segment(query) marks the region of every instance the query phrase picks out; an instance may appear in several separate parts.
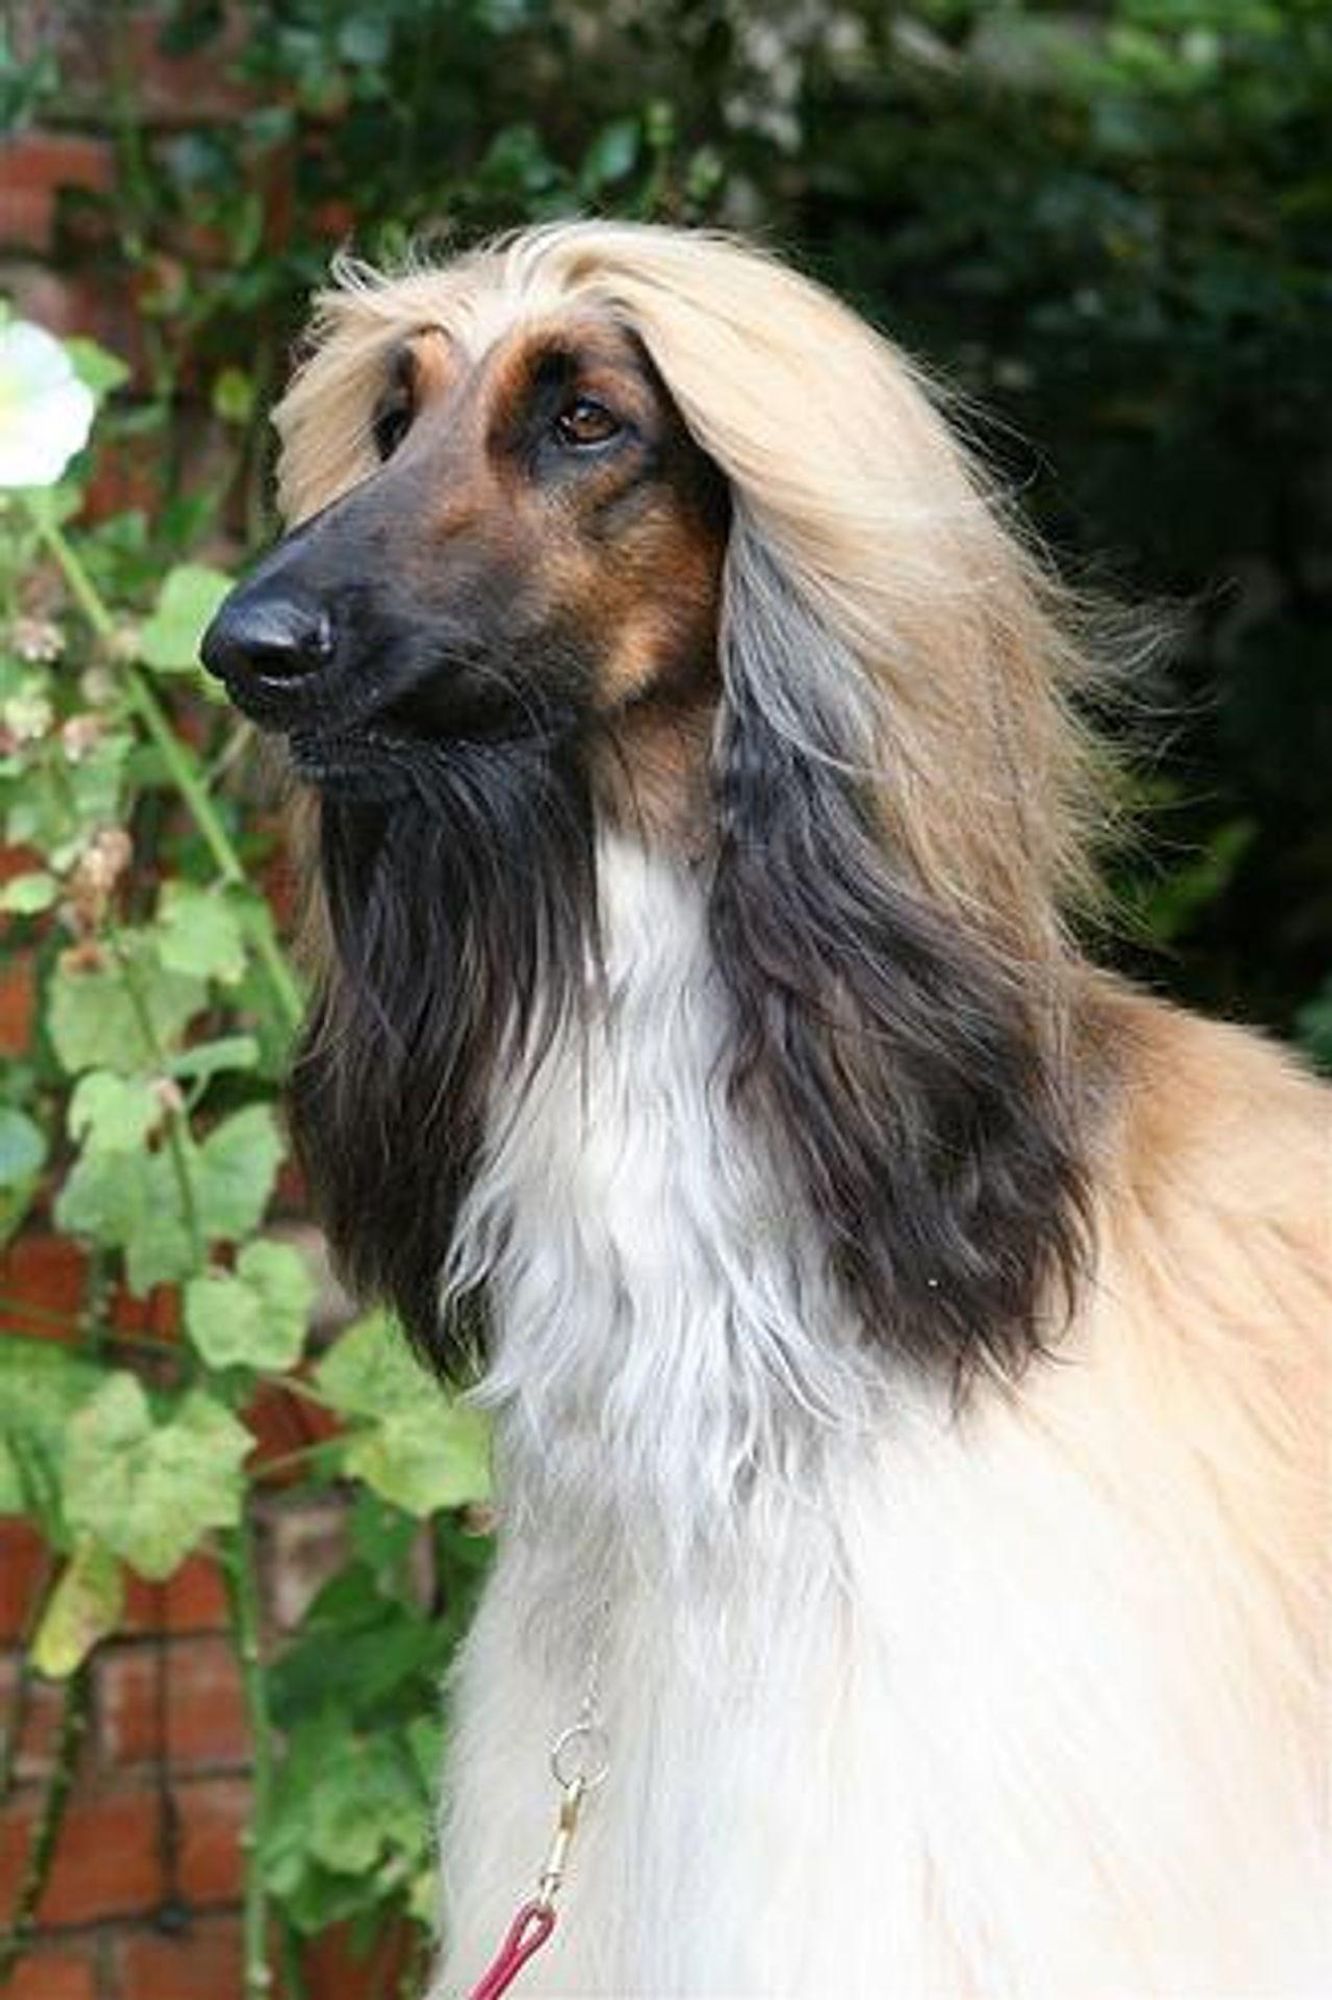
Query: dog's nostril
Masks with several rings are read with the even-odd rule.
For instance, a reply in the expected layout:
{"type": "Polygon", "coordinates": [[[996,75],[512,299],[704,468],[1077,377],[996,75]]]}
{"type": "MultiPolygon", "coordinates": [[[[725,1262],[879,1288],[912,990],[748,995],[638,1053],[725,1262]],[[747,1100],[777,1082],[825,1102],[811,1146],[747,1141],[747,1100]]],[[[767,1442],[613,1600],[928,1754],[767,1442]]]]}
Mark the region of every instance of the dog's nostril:
{"type": "Polygon", "coordinates": [[[213,673],[227,680],[249,677],[268,679],[296,679],[317,671],[329,661],[335,647],[329,614],[321,607],[270,597],[248,598],[243,587],[224,602],[205,633],[200,650],[203,663],[213,673]]]}

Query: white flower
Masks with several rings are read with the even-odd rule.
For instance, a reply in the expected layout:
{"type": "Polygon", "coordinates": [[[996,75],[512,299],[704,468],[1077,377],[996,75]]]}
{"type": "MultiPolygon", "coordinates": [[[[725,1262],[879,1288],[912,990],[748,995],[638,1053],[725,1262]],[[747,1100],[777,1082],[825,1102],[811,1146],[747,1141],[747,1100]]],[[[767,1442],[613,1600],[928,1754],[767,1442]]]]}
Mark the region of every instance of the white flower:
{"type": "Polygon", "coordinates": [[[88,440],[95,407],[93,393],[77,376],[62,343],[41,328],[22,320],[0,325],[0,487],[49,487],[59,480],[69,462],[88,440]]]}

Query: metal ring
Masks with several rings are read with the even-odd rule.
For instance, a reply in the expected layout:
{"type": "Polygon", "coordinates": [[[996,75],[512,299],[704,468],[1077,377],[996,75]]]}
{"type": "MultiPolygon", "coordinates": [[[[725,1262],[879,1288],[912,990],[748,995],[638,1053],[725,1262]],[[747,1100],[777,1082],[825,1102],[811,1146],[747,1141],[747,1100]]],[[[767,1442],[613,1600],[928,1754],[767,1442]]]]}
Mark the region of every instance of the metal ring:
{"type": "Polygon", "coordinates": [[[565,1790],[576,1784],[589,1791],[601,1785],[609,1771],[609,1744],[605,1731],[594,1723],[583,1721],[570,1726],[557,1737],[550,1751],[550,1768],[557,1784],[565,1790]],[[576,1759],[570,1755],[575,1746],[582,1746],[584,1754],[576,1759]]]}

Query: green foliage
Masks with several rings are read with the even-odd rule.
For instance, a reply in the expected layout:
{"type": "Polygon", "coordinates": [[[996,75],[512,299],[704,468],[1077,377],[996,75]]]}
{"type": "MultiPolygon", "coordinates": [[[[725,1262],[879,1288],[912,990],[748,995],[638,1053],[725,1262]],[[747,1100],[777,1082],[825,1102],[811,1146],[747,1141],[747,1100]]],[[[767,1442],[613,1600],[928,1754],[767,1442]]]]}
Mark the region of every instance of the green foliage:
{"type": "MultiPolygon", "coordinates": [[[[17,1229],[33,1209],[84,1246],[89,1274],[84,1309],[59,1340],[0,1340],[0,1512],[27,1514],[53,1551],[52,1580],[29,1641],[33,1669],[68,1682],[122,1618],[126,1571],[163,1582],[199,1547],[216,1549],[231,1580],[235,1637],[256,1737],[256,1815],[247,1898],[247,1992],[259,1993],[270,1910],[301,1935],[354,1915],[368,1935],[393,1918],[425,1921],[438,1750],[437,1687],[477,1573],[473,1545],[434,1539],[424,1520],[449,1520],[487,1495],[485,1428],[424,1377],[382,1315],[349,1329],[321,1359],[311,1340],[316,1281],[302,1254],[272,1234],[271,1205],[285,1149],[274,1105],[301,999],[263,899],[243,882],[274,844],[227,779],[245,734],[229,711],[203,694],[196,645],[228,579],[188,554],[206,514],[168,505],[157,523],[126,514],[80,529],[77,477],[51,495],[0,497],[0,812],[7,837],[30,851],[3,894],[6,921],[40,968],[39,1036],[0,1101],[0,1232],[17,1229]],[[335,1428],[282,1468],[285,1479],[362,1495],[348,1565],[315,1607],[287,1662],[269,1662],[262,1642],[249,1528],[267,1476],[250,1419],[261,1386],[324,1405],[335,1428]],[[134,1294],[176,1286],[182,1327],[175,1341],[123,1336],[109,1310],[118,1283],[134,1294]],[[447,1614],[427,1615],[405,1545],[431,1539],[447,1614]],[[317,1656],[333,1673],[304,1716],[284,1708],[285,1671],[311,1685],[317,1656]],[[53,603],[62,577],[68,597],[58,623],[25,607],[53,603]],[[344,1686],[347,1659],[364,1664],[364,1687],[344,1686]]],[[[123,387],[125,372],[85,343],[76,364],[105,397],[123,387]]]]}

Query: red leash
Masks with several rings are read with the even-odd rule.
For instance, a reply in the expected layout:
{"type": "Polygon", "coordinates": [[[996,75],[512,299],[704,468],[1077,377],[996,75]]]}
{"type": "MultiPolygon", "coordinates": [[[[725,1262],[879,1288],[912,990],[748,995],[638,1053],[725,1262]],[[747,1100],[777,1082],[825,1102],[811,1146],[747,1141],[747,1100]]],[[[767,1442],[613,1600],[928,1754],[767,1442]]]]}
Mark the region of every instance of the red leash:
{"type": "Polygon", "coordinates": [[[556,1915],[553,1905],[534,1900],[523,1905],[516,1915],[498,1954],[480,1982],[469,1996],[469,2000],[498,2000],[510,1987],[526,1963],[547,1940],[555,1927],[556,1915]]]}

